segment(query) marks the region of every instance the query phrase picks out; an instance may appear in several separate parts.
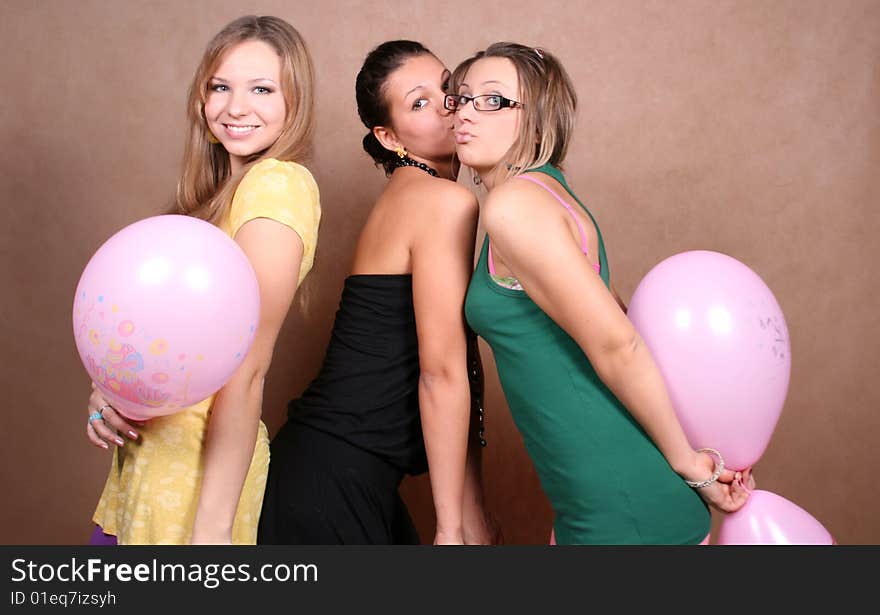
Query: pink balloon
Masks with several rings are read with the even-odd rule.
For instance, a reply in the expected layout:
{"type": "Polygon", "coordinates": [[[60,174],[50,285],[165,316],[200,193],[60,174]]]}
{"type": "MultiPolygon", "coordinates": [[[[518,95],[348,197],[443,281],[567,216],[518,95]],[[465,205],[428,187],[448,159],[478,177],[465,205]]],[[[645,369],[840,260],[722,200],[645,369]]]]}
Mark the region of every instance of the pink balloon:
{"type": "Polygon", "coordinates": [[[692,446],[715,448],[721,452],[728,468],[741,470],[754,464],[765,451],[784,404],[789,383],[791,359],[788,330],[780,307],[770,290],[757,274],[734,258],[712,251],[692,251],[674,255],[655,266],[637,286],[627,314],[651,351],[664,378],[678,417],[692,446]]]}
{"type": "Polygon", "coordinates": [[[716,544],[727,545],[830,545],[836,544],[828,530],[806,511],[784,498],[769,491],[754,490],[745,505],[738,511],[725,515],[721,523],[716,544]]]}
{"type": "Polygon", "coordinates": [[[73,305],[73,327],[76,346],[84,366],[109,404],[130,418],[140,420],[170,414],[211,396],[224,385],[244,359],[253,340],[258,323],[260,303],[258,282],[246,255],[230,237],[208,222],[181,215],[164,215],[145,219],[125,227],[106,241],[89,260],[79,281],[73,305]]]}

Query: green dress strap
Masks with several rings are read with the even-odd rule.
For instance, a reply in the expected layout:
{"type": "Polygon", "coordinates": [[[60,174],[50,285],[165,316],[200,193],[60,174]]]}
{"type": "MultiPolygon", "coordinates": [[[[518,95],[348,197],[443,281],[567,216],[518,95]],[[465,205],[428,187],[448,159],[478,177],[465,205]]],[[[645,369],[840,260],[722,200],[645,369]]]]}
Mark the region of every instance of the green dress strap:
{"type": "Polygon", "coordinates": [[[556,167],[550,164],[545,164],[541,166],[529,169],[527,172],[539,172],[550,176],[563,186],[568,193],[580,206],[587,214],[593,223],[598,239],[598,249],[601,268],[600,275],[607,288],[610,284],[610,270],[606,256],[605,246],[601,231],[595,218],[588,208],[584,205],[568,185],[562,172],[556,167]]]}

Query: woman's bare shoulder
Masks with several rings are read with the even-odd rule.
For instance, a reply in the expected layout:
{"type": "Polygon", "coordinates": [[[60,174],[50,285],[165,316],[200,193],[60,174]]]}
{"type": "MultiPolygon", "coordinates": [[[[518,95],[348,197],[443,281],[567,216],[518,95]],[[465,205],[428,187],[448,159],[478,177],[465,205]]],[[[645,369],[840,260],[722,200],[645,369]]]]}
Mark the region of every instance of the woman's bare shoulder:
{"type": "Polygon", "coordinates": [[[410,182],[403,192],[399,193],[401,205],[409,209],[412,204],[417,204],[417,211],[429,218],[433,218],[439,215],[448,216],[472,216],[478,212],[478,201],[476,195],[466,187],[450,180],[432,177],[426,176],[410,182]]]}

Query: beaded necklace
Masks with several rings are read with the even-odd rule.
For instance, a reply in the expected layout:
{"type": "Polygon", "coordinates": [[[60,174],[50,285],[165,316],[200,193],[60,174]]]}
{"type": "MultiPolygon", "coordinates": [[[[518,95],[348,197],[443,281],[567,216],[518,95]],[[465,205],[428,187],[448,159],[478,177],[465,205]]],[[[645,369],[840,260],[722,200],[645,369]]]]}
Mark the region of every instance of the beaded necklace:
{"type": "Polygon", "coordinates": [[[484,411],[483,404],[484,380],[480,358],[475,337],[472,348],[469,348],[470,362],[468,375],[472,399],[472,404],[476,405],[478,412],[478,432],[479,444],[483,447],[488,446],[485,437],[484,411]]]}
{"type": "Polygon", "coordinates": [[[424,163],[416,161],[408,156],[398,157],[394,162],[394,167],[396,168],[408,166],[417,167],[431,175],[431,176],[438,177],[438,172],[424,163]]]}

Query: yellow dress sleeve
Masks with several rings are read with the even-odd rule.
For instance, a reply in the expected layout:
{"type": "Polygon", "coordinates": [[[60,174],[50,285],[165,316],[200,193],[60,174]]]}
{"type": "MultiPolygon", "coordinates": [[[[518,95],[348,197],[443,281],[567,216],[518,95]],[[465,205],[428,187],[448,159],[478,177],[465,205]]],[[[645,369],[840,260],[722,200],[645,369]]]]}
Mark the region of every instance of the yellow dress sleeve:
{"type": "Polygon", "coordinates": [[[220,227],[233,238],[239,229],[248,221],[258,218],[268,218],[286,225],[298,233],[303,245],[303,255],[299,275],[300,283],[313,266],[321,214],[318,187],[311,173],[303,166],[293,162],[284,162],[269,158],[252,167],[241,181],[236,191],[227,217],[220,227]]]}

